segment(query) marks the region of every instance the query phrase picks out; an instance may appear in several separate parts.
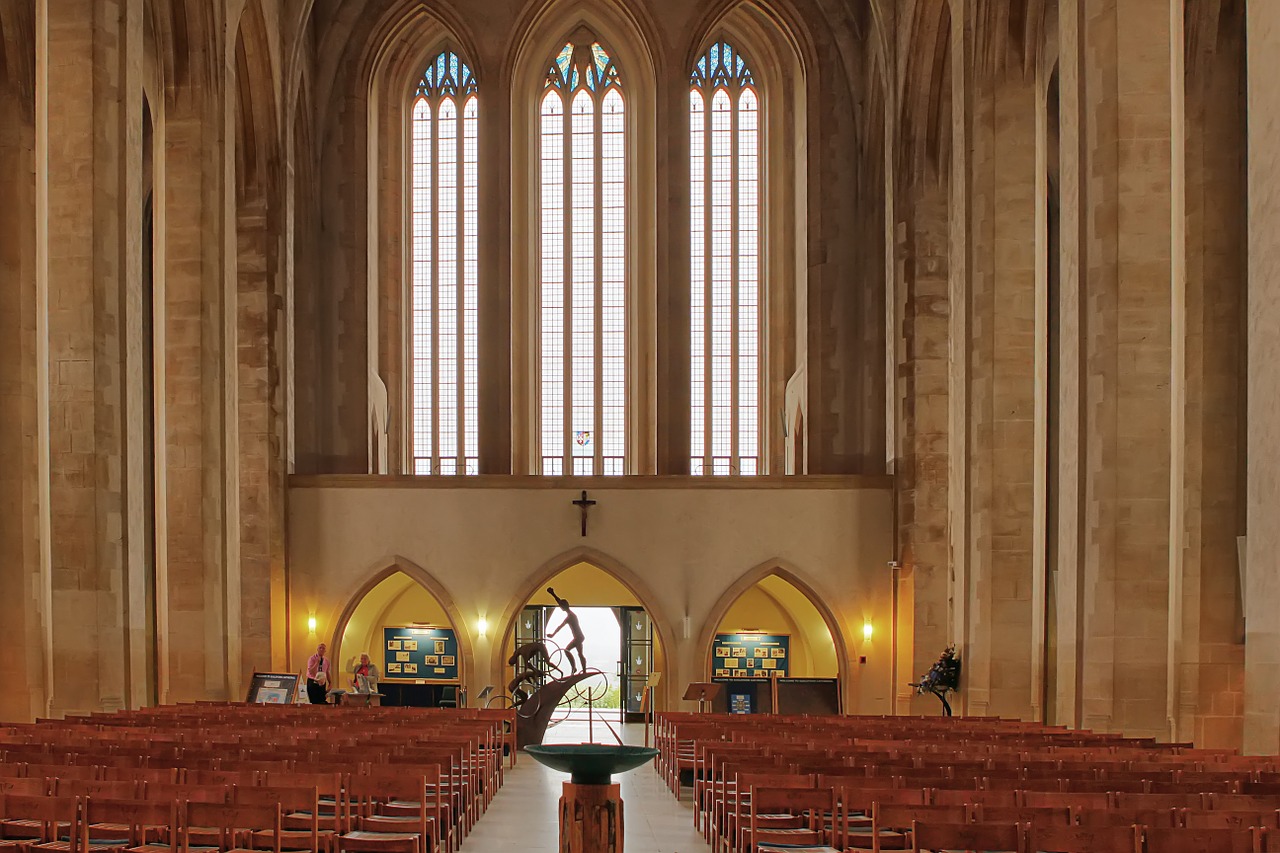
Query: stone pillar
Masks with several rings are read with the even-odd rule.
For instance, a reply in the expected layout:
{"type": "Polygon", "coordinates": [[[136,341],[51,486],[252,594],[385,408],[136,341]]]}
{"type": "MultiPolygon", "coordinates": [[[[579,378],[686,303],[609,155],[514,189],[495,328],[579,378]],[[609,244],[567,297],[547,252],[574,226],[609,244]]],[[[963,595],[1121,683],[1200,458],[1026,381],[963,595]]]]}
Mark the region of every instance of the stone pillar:
{"type": "MultiPolygon", "coordinates": [[[[656,368],[656,474],[688,474],[690,467],[691,418],[690,357],[690,259],[689,238],[691,201],[688,164],[690,159],[689,92],[688,75],[682,72],[658,82],[658,173],[662,178],[656,203],[662,214],[657,237],[658,277],[657,281],[656,368]]],[[[762,409],[761,418],[769,414],[762,409]]]]}
{"type": "Polygon", "coordinates": [[[127,429],[142,417],[140,336],[142,0],[107,3],[71,0],[48,5],[48,137],[37,141],[47,152],[49,207],[47,255],[49,290],[50,475],[53,653],[53,713],[135,706],[146,698],[140,613],[132,612],[143,566],[141,475],[141,431],[127,429]]]}
{"type": "Polygon", "coordinates": [[[1246,622],[1244,750],[1252,754],[1280,754],[1280,623],[1275,616],[1280,609],[1280,434],[1280,286],[1280,247],[1274,239],[1280,228],[1280,88],[1275,83],[1280,64],[1280,4],[1253,1],[1247,4],[1248,172],[1249,201],[1248,216],[1248,472],[1245,618],[1246,622]]]}
{"type": "Polygon", "coordinates": [[[284,665],[283,632],[273,628],[283,620],[284,500],[283,452],[281,429],[279,343],[280,302],[275,285],[278,257],[274,220],[265,197],[241,201],[237,219],[238,232],[237,355],[240,376],[237,391],[238,435],[240,564],[239,589],[241,644],[240,677],[244,684],[254,669],[263,670],[284,665]]]}
{"type": "Polygon", "coordinates": [[[995,70],[976,86],[972,103],[971,204],[970,353],[969,414],[971,441],[969,485],[971,522],[969,550],[970,627],[965,674],[968,713],[1028,718],[1040,700],[1032,694],[1032,573],[1034,452],[1036,200],[1036,113],[1034,80],[1015,68],[995,70]]]}
{"type": "Polygon", "coordinates": [[[30,53],[12,64],[26,72],[8,78],[0,71],[0,197],[8,200],[0,209],[0,327],[0,411],[7,413],[0,421],[0,552],[8,556],[0,565],[0,620],[9,638],[0,651],[0,679],[9,687],[0,694],[0,721],[25,721],[43,712],[44,702],[40,613],[36,606],[41,577],[39,522],[40,467],[38,463],[37,327],[36,224],[35,135],[35,2],[24,0],[14,5],[7,20],[0,17],[0,38],[30,53]],[[5,28],[23,26],[17,34],[4,32],[5,28]]]}

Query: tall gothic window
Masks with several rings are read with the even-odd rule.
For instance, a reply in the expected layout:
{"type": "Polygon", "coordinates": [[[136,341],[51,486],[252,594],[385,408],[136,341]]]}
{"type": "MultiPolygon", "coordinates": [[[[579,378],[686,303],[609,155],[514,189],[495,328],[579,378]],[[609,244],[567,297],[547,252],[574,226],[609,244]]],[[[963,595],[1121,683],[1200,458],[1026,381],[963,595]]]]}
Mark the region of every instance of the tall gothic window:
{"type": "Polygon", "coordinates": [[[691,474],[756,474],[759,470],[760,421],[759,408],[761,331],[760,322],[759,98],[748,63],[737,49],[722,41],[713,44],[693,68],[690,95],[691,160],[691,474]]]}
{"type": "Polygon", "coordinates": [[[411,127],[411,253],[412,425],[413,471],[418,474],[474,474],[478,472],[477,337],[478,291],[477,268],[478,242],[478,108],[477,85],[471,70],[453,51],[445,50],[429,64],[413,96],[411,127]]]}
{"type": "Polygon", "coordinates": [[[549,66],[541,106],[540,139],[540,453],[542,474],[624,474],[626,447],[626,144],[625,104],[619,70],[605,48],[585,34],[566,44],[549,66]]]}

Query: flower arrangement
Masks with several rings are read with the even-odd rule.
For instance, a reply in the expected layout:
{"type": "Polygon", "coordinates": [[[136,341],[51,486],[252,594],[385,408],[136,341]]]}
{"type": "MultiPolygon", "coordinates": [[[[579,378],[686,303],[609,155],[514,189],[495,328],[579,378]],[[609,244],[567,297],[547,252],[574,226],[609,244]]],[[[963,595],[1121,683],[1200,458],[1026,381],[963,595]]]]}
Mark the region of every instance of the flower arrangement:
{"type": "Polygon", "coordinates": [[[944,716],[952,716],[952,711],[945,694],[958,690],[961,667],[954,645],[948,646],[926,674],[910,686],[916,688],[917,695],[928,693],[935,695],[943,705],[944,716]]]}

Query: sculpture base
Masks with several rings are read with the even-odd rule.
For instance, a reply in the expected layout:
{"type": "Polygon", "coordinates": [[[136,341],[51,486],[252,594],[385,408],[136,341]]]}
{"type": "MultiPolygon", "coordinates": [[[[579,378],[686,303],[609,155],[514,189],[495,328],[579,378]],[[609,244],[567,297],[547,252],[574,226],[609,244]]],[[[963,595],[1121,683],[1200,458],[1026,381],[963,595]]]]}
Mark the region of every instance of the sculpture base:
{"type": "Polygon", "coordinates": [[[583,785],[565,782],[560,802],[559,853],[623,853],[623,807],[619,784],[583,785]]]}

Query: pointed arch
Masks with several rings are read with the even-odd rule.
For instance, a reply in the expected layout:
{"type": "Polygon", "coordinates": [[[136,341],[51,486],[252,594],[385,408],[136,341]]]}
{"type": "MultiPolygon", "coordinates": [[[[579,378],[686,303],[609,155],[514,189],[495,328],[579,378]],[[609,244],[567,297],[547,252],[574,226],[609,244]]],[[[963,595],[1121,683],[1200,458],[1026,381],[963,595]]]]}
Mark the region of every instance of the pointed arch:
{"type": "Polygon", "coordinates": [[[404,574],[434,597],[448,615],[457,639],[461,663],[460,672],[464,683],[476,673],[474,647],[469,626],[448,589],[427,570],[405,557],[393,555],[368,567],[345,599],[346,603],[336,619],[329,644],[331,660],[340,661],[341,643],[352,617],[363,600],[375,587],[396,574],[404,574]]]}
{"type": "Polygon", "coordinates": [[[749,570],[725,590],[709,613],[698,635],[700,674],[710,672],[713,658],[713,641],[717,629],[734,603],[746,592],[764,579],[775,576],[785,581],[801,593],[816,609],[826,625],[835,647],[841,701],[843,709],[851,707],[851,680],[848,668],[850,661],[845,631],[839,618],[826,602],[831,599],[796,566],[785,560],[775,559],[761,563],[749,570]]]}
{"type": "Polygon", "coordinates": [[[656,71],[660,58],[653,52],[652,25],[633,7],[614,0],[546,0],[530,7],[520,23],[508,71],[511,91],[512,221],[511,235],[512,447],[514,472],[525,473],[540,471],[541,415],[539,332],[542,234],[539,229],[541,107],[550,64],[566,45],[584,30],[608,51],[625,81],[625,178],[621,204],[626,216],[623,271],[627,292],[624,312],[626,409],[625,420],[625,473],[644,473],[653,471],[657,431],[652,416],[656,402],[656,366],[645,355],[654,351],[656,338],[657,137],[653,117],[656,113],[656,71]]]}
{"type": "Polygon", "coordinates": [[[607,574],[628,590],[645,609],[651,620],[666,661],[667,669],[657,687],[657,697],[661,702],[660,707],[670,707],[669,698],[672,694],[672,684],[678,684],[676,671],[678,662],[673,625],[667,614],[656,607],[657,597],[644,579],[624,564],[611,556],[588,546],[580,546],[551,557],[540,565],[514,592],[497,623],[502,631],[493,637],[491,673],[503,673],[507,662],[505,638],[515,630],[516,622],[524,605],[553,578],[561,572],[575,565],[586,563],[607,574]]]}

